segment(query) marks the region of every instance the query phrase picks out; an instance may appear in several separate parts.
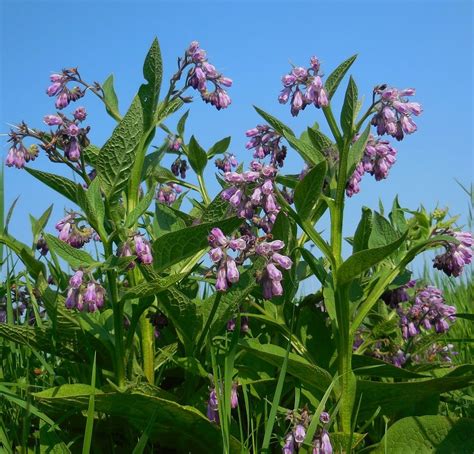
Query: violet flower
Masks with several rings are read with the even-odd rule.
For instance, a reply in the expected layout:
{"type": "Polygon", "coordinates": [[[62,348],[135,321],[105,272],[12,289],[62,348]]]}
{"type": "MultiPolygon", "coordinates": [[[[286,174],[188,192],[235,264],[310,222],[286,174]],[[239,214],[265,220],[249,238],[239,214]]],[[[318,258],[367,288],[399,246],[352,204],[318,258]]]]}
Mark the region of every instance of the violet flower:
{"type": "Polygon", "coordinates": [[[451,236],[459,242],[459,244],[449,243],[444,254],[436,256],[433,261],[433,267],[443,271],[449,276],[458,277],[463,272],[464,266],[471,263],[472,259],[472,247],[473,241],[471,232],[455,231],[449,230],[445,232],[436,232],[439,233],[443,233],[451,236]]]}

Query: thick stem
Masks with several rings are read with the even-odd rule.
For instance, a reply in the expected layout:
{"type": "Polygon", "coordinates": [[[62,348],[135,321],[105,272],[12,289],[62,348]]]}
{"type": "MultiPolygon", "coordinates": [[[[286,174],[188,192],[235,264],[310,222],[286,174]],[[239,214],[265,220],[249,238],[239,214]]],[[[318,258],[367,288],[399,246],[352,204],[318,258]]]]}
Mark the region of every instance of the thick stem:
{"type": "Polygon", "coordinates": [[[199,184],[200,190],[200,192],[203,198],[204,203],[207,205],[209,205],[211,201],[210,197],[209,197],[203,177],[201,174],[198,174],[197,176],[199,184]]]}
{"type": "Polygon", "coordinates": [[[150,384],[154,384],[154,336],[153,327],[147,315],[148,311],[147,309],[142,315],[140,319],[140,326],[141,342],[143,361],[143,368],[146,378],[150,384]]]}

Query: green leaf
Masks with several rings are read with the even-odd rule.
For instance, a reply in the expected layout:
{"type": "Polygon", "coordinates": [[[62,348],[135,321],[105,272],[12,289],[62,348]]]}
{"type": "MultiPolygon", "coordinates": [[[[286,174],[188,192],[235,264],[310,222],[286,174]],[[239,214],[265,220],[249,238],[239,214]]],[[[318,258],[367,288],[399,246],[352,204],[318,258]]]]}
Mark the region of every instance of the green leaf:
{"type": "Polygon", "coordinates": [[[386,245],[395,241],[399,236],[399,235],[394,229],[391,225],[390,222],[377,212],[374,212],[372,223],[372,230],[370,234],[368,245],[369,248],[374,248],[386,245]]]}
{"type": "Polygon", "coordinates": [[[79,267],[86,268],[93,267],[99,264],[86,252],[75,248],[74,248],[65,242],[49,234],[45,235],[49,249],[58,255],[62,258],[72,267],[76,269],[81,268],[79,267]]]}
{"type": "Polygon", "coordinates": [[[358,225],[354,236],[353,243],[353,253],[355,253],[365,249],[368,249],[369,245],[368,246],[369,239],[372,229],[372,211],[366,207],[362,207],[362,214],[361,219],[358,225]]]}
{"type": "Polygon", "coordinates": [[[318,129],[308,127],[307,132],[308,132],[308,136],[310,140],[314,147],[322,153],[326,150],[334,146],[333,142],[324,134],[318,129]]]}
{"type": "Polygon", "coordinates": [[[296,138],[295,136],[284,131],[283,135],[288,142],[302,157],[307,163],[311,165],[315,165],[325,160],[324,155],[315,147],[302,140],[296,138]]]}
{"type": "Polygon", "coordinates": [[[161,52],[158,41],[155,37],[144,62],[143,71],[144,78],[149,83],[146,87],[147,95],[151,96],[154,100],[149,105],[154,109],[156,102],[159,97],[160,90],[162,79],[162,73],[163,73],[161,52]]]}
{"type": "Polygon", "coordinates": [[[114,77],[112,73],[105,81],[102,85],[102,87],[104,94],[104,101],[106,109],[110,116],[117,120],[120,120],[121,116],[120,116],[118,100],[114,87],[114,77]]]}
{"type": "Polygon", "coordinates": [[[362,396],[362,405],[359,411],[359,416],[362,420],[371,416],[377,409],[380,405],[382,414],[389,416],[404,414],[409,415],[413,415],[417,408],[420,402],[426,401],[435,397],[442,393],[470,386],[474,383],[474,376],[472,371],[462,375],[458,375],[455,368],[452,373],[440,378],[399,383],[387,383],[371,381],[358,380],[357,385],[357,400],[362,396]]]}
{"type": "Polygon", "coordinates": [[[369,123],[354,144],[350,147],[348,157],[348,174],[347,172],[348,177],[353,173],[357,165],[362,159],[369,136],[370,132],[371,124],[369,123]]]}
{"type": "Polygon", "coordinates": [[[337,281],[338,285],[348,283],[387,257],[401,246],[407,237],[406,233],[392,243],[380,247],[363,250],[356,253],[351,256],[345,261],[341,265],[337,273],[337,281]]]}
{"type": "Polygon", "coordinates": [[[64,177],[30,168],[26,167],[25,166],[25,170],[30,174],[48,186],[73,202],[77,203],[77,189],[80,185],[64,177]]]}
{"type": "Polygon", "coordinates": [[[182,116],[179,120],[177,124],[177,131],[179,136],[183,137],[185,130],[185,126],[190,110],[189,112],[189,108],[182,116]]]}
{"type": "Polygon", "coordinates": [[[409,452],[447,454],[472,454],[474,451],[474,439],[472,435],[474,431],[474,419],[449,417],[437,415],[426,415],[424,416],[407,417],[397,421],[391,426],[384,436],[374,454],[404,454],[409,452]]]}
{"type": "Polygon", "coordinates": [[[208,150],[207,154],[207,158],[210,159],[216,155],[219,154],[226,152],[231,142],[231,137],[226,137],[217,142],[208,150]]]}
{"type": "Polygon", "coordinates": [[[225,218],[228,213],[231,212],[231,207],[228,201],[225,201],[221,196],[220,192],[211,202],[205,209],[202,215],[201,220],[203,222],[215,222],[225,218]]]}
{"type": "MultiPolygon", "coordinates": [[[[288,360],[288,368],[287,373],[297,378],[309,388],[318,390],[324,392],[330,384],[332,380],[331,375],[325,370],[317,366],[310,363],[298,355],[290,352],[288,360]]],[[[241,340],[239,344],[246,350],[250,352],[254,355],[277,367],[281,367],[287,351],[281,347],[271,344],[262,344],[256,340],[252,339],[245,340],[241,340]]]]}
{"type": "Polygon", "coordinates": [[[338,87],[343,78],[357,57],[357,54],[350,57],[342,63],[329,75],[324,84],[327,94],[329,99],[331,99],[338,87]]]}
{"type": "Polygon", "coordinates": [[[39,235],[43,230],[48,222],[52,212],[53,206],[53,204],[49,206],[49,207],[41,216],[39,219],[35,219],[34,217],[30,215],[30,216],[32,223],[32,232],[34,241],[36,240],[39,235]]]}
{"type": "Polygon", "coordinates": [[[349,140],[352,140],[353,127],[357,105],[358,96],[358,92],[356,84],[351,76],[348,84],[343,104],[341,115],[340,123],[345,136],[347,136],[349,140]]]}
{"type": "MultiPolygon", "coordinates": [[[[126,419],[132,424],[134,428],[141,431],[154,418],[154,422],[148,432],[151,442],[159,442],[160,447],[187,453],[191,445],[194,453],[208,453],[210,445],[215,452],[222,452],[222,443],[221,434],[219,428],[210,422],[207,417],[193,407],[180,405],[176,402],[160,397],[164,392],[158,388],[153,387],[159,395],[147,395],[140,391],[132,390],[126,393],[103,393],[97,390],[95,396],[95,411],[126,419]]],[[[87,409],[91,391],[73,392],[72,386],[86,386],[84,385],[65,385],[33,395],[45,409],[64,414],[65,410],[72,409],[79,411],[87,409]],[[67,394],[62,391],[63,387],[68,387],[67,394]]],[[[231,452],[241,452],[240,442],[232,436],[230,438],[231,452]]]]}
{"type": "Polygon", "coordinates": [[[279,120],[274,117],[261,109],[255,106],[254,108],[257,112],[275,131],[281,135],[287,134],[291,136],[295,137],[295,135],[291,129],[286,125],[279,120]]]}
{"type": "Polygon", "coordinates": [[[182,280],[185,274],[175,274],[164,278],[160,278],[152,281],[145,281],[135,286],[128,289],[124,294],[122,298],[123,300],[127,299],[142,298],[153,295],[157,294],[164,291],[169,287],[173,285],[182,280]]]}
{"type": "Polygon", "coordinates": [[[90,223],[97,232],[102,232],[105,215],[105,208],[100,187],[100,182],[98,178],[96,178],[91,183],[87,191],[83,191],[82,187],[78,189],[78,200],[79,204],[86,214],[90,223]]]}
{"type": "Polygon", "coordinates": [[[84,157],[85,162],[95,167],[99,156],[100,154],[100,148],[94,145],[90,144],[82,150],[82,153],[84,157]]]}
{"type": "Polygon", "coordinates": [[[155,267],[156,271],[162,271],[168,268],[172,265],[194,255],[208,246],[208,236],[212,228],[217,227],[222,229],[225,234],[229,234],[235,230],[242,222],[240,218],[233,217],[225,220],[206,223],[190,227],[166,234],[157,239],[152,245],[155,267]]]}
{"type": "Polygon", "coordinates": [[[190,140],[188,147],[188,154],[189,162],[192,168],[197,174],[202,175],[203,172],[207,164],[208,158],[205,150],[201,147],[193,135],[190,140]]]}
{"type": "Polygon", "coordinates": [[[352,364],[353,370],[356,375],[363,376],[388,377],[401,379],[422,378],[427,376],[418,373],[412,372],[406,369],[399,368],[393,365],[369,356],[363,355],[358,355],[354,354],[352,357],[352,364]]]}
{"type": "Polygon", "coordinates": [[[125,223],[125,228],[131,228],[145,212],[148,208],[152,201],[155,195],[155,190],[153,187],[147,194],[142,197],[138,204],[127,216],[125,223]]]}
{"type": "Polygon", "coordinates": [[[294,194],[294,202],[299,216],[304,219],[309,218],[322,192],[323,185],[327,170],[327,165],[326,161],[322,161],[306,174],[302,181],[300,181],[296,187],[294,194]]]}

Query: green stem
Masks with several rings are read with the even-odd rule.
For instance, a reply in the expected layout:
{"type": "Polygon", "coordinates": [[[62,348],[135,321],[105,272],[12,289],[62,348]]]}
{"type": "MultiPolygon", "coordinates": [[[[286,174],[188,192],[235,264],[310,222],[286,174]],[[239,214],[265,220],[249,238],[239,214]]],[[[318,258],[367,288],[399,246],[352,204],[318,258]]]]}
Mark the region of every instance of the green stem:
{"type": "Polygon", "coordinates": [[[331,108],[332,107],[328,106],[323,108],[323,112],[327,121],[334,138],[335,139],[338,146],[340,146],[342,142],[342,136],[340,132],[336,121],[331,108]]]}
{"type": "Polygon", "coordinates": [[[143,368],[145,376],[150,384],[154,384],[154,338],[153,327],[147,315],[148,311],[147,309],[142,315],[140,319],[140,329],[142,348],[143,364],[143,368]]]}
{"type": "Polygon", "coordinates": [[[211,201],[210,197],[209,197],[203,177],[201,174],[198,174],[197,176],[199,184],[200,192],[203,198],[204,203],[207,205],[209,205],[211,201]]]}
{"type": "Polygon", "coordinates": [[[123,303],[118,299],[117,277],[116,272],[110,269],[107,274],[111,296],[113,311],[114,330],[115,342],[115,353],[116,379],[118,387],[123,387],[125,384],[125,363],[123,331],[123,303]]]}
{"type": "Polygon", "coordinates": [[[196,352],[198,355],[200,351],[205,338],[207,335],[210,328],[212,322],[217,311],[220,301],[222,297],[222,292],[217,292],[215,297],[214,302],[207,320],[203,330],[200,336],[196,346],[196,352]]]}

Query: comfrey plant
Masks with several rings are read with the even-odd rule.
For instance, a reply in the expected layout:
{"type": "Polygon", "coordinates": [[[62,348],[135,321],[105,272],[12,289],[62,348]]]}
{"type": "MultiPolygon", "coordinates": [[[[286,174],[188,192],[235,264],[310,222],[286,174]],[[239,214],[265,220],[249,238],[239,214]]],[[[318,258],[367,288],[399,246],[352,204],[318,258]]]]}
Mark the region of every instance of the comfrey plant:
{"type": "Polygon", "coordinates": [[[28,424],[5,430],[0,416],[1,442],[30,426],[32,432],[21,449],[51,446],[68,452],[68,444],[78,444],[85,434],[74,419],[89,414],[84,446],[91,443],[98,452],[141,450],[175,452],[246,452],[323,453],[397,449],[398,433],[424,427],[419,444],[409,447],[421,451],[432,430],[448,434],[453,420],[423,413],[427,400],[449,402],[448,392],[472,384],[472,367],[458,365],[456,340],[449,337],[454,324],[467,317],[432,283],[414,279],[408,267],[417,255],[435,248],[434,268],[452,277],[465,276],[472,259],[472,236],[441,211],[407,210],[395,199],[389,214],[364,208],[355,233],[344,232],[345,204],[363,190],[362,178],[369,173],[377,181],[386,180],[398,157],[391,138],[401,141],[418,129],[413,119],[423,112],[413,89],[398,89],[382,83],[374,88],[370,104],[365,107],[350,76],[337,120],[332,101],[356,56],[326,74],[318,58],[312,56],[308,67],[295,66],[282,78],[283,88],[274,101],[290,105],[290,115],[308,116],[309,127],[299,135],[268,112],[255,108],[263,120],[244,133],[248,139],[242,160],[227,136],[205,150],[195,136],[187,137],[188,110],[167,126],[168,118],[193,101],[192,93],[218,111],[231,106],[231,80],[218,71],[198,42],[192,42],[183,53],[163,94],[161,52],[155,39],[144,61],[144,81],[126,112],[121,113],[112,75],[103,84],[86,82],[75,67],[51,75],[47,92],[57,108],[44,117],[45,130],[21,122],[10,130],[5,165],[22,169],[66,198],[71,209],[50,229],[51,206],[38,220],[32,217],[33,247],[23,244],[4,230],[0,238],[7,251],[7,276],[0,293],[0,337],[16,367],[0,366],[4,383],[29,383],[6,391],[0,385],[0,413],[11,415],[28,408],[28,424]],[[117,125],[104,145],[93,145],[94,124],[98,124],[77,101],[86,104],[89,96],[97,96],[117,125]],[[44,155],[62,172],[52,173],[33,168],[44,155]],[[206,182],[212,168],[222,189],[211,198],[206,182]],[[302,162],[298,175],[284,174],[287,160],[302,162]],[[317,223],[326,216],[331,228],[322,233],[317,223]],[[353,251],[343,255],[344,239],[353,251]]]}

